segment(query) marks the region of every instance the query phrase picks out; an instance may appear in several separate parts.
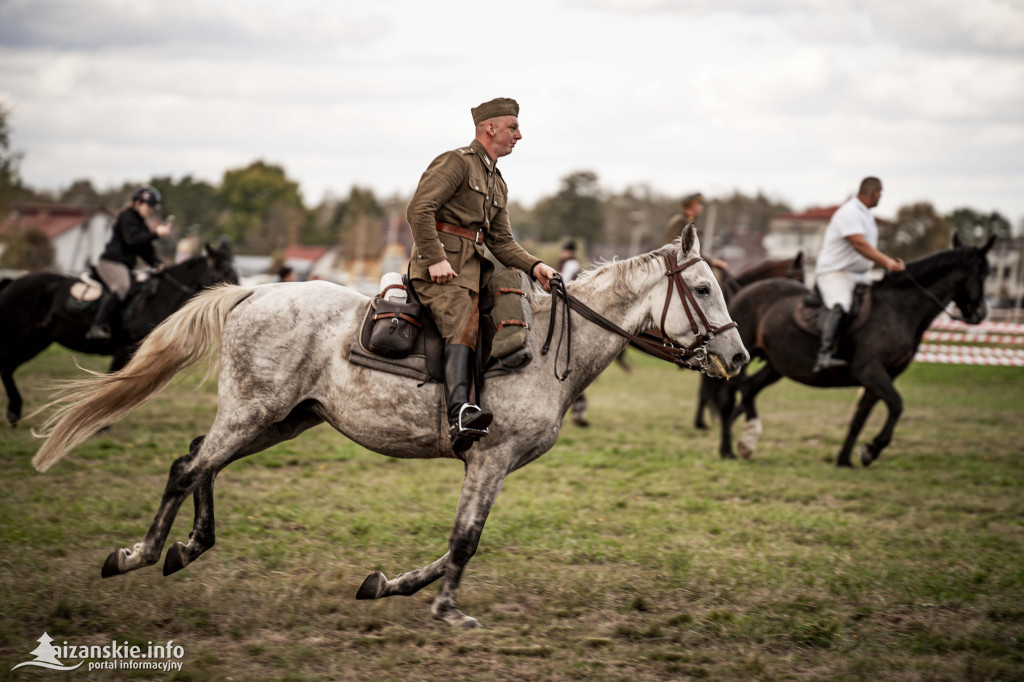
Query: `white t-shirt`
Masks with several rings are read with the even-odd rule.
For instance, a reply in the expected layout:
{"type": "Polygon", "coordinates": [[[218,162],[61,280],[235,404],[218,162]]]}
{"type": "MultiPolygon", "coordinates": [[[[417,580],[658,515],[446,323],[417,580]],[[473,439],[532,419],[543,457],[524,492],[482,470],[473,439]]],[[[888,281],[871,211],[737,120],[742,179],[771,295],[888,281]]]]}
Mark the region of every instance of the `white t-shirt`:
{"type": "Polygon", "coordinates": [[[574,258],[570,258],[562,265],[561,274],[564,282],[572,281],[577,275],[581,268],[580,262],[574,258]]]}
{"type": "Polygon", "coordinates": [[[845,237],[857,234],[863,235],[869,244],[877,248],[878,230],[874,217],[858,197],[854,196],[840,207],[833,215],[826,228],[816,265],[816,273],[843,271],[862,273],[870,271],[874,263],[856,251],[845,237]]]}

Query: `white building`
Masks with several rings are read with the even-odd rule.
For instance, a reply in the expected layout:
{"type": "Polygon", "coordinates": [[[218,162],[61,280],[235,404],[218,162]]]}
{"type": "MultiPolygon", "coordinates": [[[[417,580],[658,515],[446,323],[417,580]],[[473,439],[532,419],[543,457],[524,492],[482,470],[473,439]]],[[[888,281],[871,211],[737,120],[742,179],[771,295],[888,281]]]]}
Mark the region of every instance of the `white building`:
{"type": "Polygon", "coordinates": [[[24,205],[7,215],[0,224],[0,238],[23,229],[34,229],[49,239],[55,254],[53,269],[66,274],[78,274],[86,269],[87,263],[95,264],[110,238],[114,216],[106,210],[93,206],[51,205],[24,205]]]}

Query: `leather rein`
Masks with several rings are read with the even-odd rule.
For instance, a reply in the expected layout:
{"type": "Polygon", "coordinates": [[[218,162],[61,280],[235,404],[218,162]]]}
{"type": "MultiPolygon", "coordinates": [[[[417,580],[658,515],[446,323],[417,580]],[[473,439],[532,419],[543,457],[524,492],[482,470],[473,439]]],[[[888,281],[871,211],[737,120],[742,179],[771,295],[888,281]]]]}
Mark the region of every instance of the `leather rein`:
{"type": "MultiPolygon", "coordinates": [[[[598,313],[567,292],[563,279],[558,274],[552,281],[551,317],[546,339],[541,351],[544,356],[549,351],[556,323],[556,304],[560,299],[564,306],[575,311],[587,320],[620,337],[627,339],[630,345],[644,353],[673,363],[682,368],[691,369],[706,373],[708,366],[707,346],[709,342],[719,334],[738,325],[733,320],[721,326],[714,326],[707,319],[690,288],[682,278],[682,271],[703,260],[697,257],[676,266],[674,255],[664,254],[668,287],[660,323],[660,338],[652,333],[634,334],[623,329],[598,313]],[[683,346],[671,340],[665,328],[669,309],[674,292],[678,292],[695,339],[689,346],[683,346]],[[701,333],[697,322],[698,318],[705,331],[701,333]]],[[[562,330],[556,350],[555,377],[564,382],[571,372],[571,327],[567,314],[563,316],[562,330]],[[560,351],[563,336],[567,342],[565,373],[559,375],[557,368],[557,357],[560,351]]]]}

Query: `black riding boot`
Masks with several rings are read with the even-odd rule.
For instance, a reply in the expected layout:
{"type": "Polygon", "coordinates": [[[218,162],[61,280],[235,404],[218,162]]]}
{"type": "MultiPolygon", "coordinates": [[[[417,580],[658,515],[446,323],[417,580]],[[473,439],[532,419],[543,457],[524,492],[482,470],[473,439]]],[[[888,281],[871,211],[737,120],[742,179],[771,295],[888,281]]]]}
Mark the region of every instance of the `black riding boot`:
{"type": "Polygon", "coordinates": [[[470,388],[472,377],[471,366],[473,351],[467,346],[454,344],[445,346],[444,361],[446,398],[452,445],[455,452],[462,452],[469,449],[475,441],[487,434],[487,429],[493,418],[493,414],[489,411],[469,402],[470,388]]]}
{"type": "Polygon", "coordinates": [[[119,300],[116,294],[106,292],[103,295],[97,312],[90,328],[86,334],[86,339],[99,340],[107,340],[111,339],[112,335],[110,324],[110,320],[114,313],[118,309],[119,300]]]}
{"type": "Polygon", "coordinates": [[[830,309],[823,312],[820,319],[821,331],[821,341],[817,359],[814,369],[815,373],[831,368],[841,367],[847,365],[845,361],[833,357],[837,349],[838,341],[838,331],[845,315],[841,305],[835,305],[830,309]]]}

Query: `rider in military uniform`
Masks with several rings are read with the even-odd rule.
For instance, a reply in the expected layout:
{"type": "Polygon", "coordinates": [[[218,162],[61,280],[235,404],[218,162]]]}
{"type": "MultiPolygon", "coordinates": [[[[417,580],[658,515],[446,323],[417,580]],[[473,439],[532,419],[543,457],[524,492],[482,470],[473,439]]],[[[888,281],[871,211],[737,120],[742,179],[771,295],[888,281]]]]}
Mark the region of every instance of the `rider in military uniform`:
{"type": "MultiPolygon", "coordinates": [[[[671,243],[680,236],[688,225],[695,223],[703,211],[703,197],[701,193],[695,193],[682,198],[681,212],[677,214],[669,221],[666,231],[665,243],[671,243]]],[[[704,257],[706,261],[714,268],[721,270],[727,270],[727,263],[720,259],[704,257]]]]}
{"type": "Polygon", "coordinates": [[[415,291],[432,316],[445,342],[444,368],[446,397],[453,449],[460,453],[485,434],[494,414],[469,402],[473,360],[478,334],[480,288],[490,279],[494,265],[484,257],[484,244],[502,265],[522,269],[549,291],[554,270],[518,245],[513,238],[507,210],[508,193],[506,184],[496,166],[498,158],[510,154],[521,135],[518,122],[519,104],[513,99],[497,98],[470,110],[477,130],[471,145],[441,154],[427,168],[409,205],[407,215],[415,243],[410,260],[410,275],[415,291]]]}
{"type": "Polygon", "coordinates": [[[151,230],[146,220],[161,204],[161,194],[153,187],[143,185],[132,194],[132,205],[122,211],[113,225],[111,237],[95,268],[109,291],[104,294],[92,324],[86,335],[87,339],[104,340],[111,338],[110,320],[120,304],[127,298],[131,284],[131,271],[139,257],[155,268],[162,268],[162,263],[154,248],[153,241],[170,233],[170,227],[165,223],[161,223],[151,230]]]}

